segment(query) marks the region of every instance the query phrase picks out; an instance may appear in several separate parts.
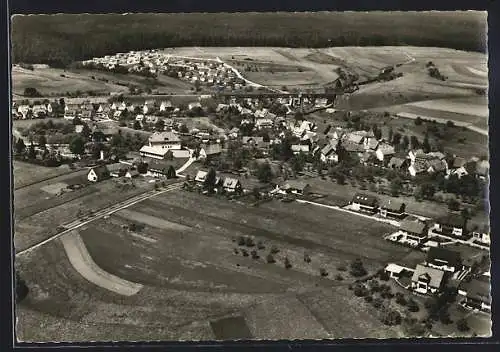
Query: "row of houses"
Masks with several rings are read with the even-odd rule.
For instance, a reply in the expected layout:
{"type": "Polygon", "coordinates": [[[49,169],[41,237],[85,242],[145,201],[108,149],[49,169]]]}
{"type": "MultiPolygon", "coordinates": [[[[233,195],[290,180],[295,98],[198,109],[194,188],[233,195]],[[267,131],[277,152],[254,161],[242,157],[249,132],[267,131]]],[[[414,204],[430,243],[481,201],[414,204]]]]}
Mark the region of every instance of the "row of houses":
{"type": "Polygon", "coordinates": [[[382,217],[396,219],[400,220],[400,231],[403,237],[400,242],[406,242],[415,246],[422,244],[427,237],[429,229],[434,233],[457,238],[465,238],[470,235],[479,242],[486,245],[490,245],[490,237],[489,230],[485,228],[475,229],[472,232],[468,230],[467,221],[462,215],[454,213],[450,213],[444,216],[437,218],[431,226],[425,222],[413,217],[407,217],[406,206],[403,202],[393,199],[381,201],[376,197],[368,194],[360,193],[355,194],[350,203],[350,209],[372,215],[378,214],[382,217]]]}

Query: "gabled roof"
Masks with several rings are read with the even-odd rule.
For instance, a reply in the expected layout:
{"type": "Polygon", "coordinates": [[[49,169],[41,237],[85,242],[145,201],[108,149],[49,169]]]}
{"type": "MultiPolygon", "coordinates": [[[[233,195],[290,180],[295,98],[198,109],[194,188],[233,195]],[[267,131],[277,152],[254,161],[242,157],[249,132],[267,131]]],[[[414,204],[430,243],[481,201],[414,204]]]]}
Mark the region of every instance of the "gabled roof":
{"type": "Polygon", "coordinates": [[[336,152],[336,146],[331,144],[327,144],[322,148],[321,153],[326,156],[330,155],[331,154],[336,152]]]}
{"type": "Polygon", "coordinates": [[[392,168],[392,167],[399,168],[402,166],[405,161],[405,159],[396,157],[392,157],[390,160],[388,165],[392,168]]]}
{"type": "Polygon", "coordinates": [[[102,177],[108,175],[109,173],[109,171],[106,165],[102,165],[95,167],[91,168],[91,170],[93,170],[98,177],[102,177]]]}
{"type": "Polygon", "coordinates": [[[410,232],[408,233],[420,235],[425,235],[426,225],[425,223],[416,218],[406,218],[408,219],[403,219],[400,223],[400,229],[403,231],[410,232]]]}
{"type": "Polygon", "coordinates": [[[162,148],[161,146],[155,146],[143,145],[145,146],[141,147],[140,152],[152,154],[164,157],[166,156],[169,150],[169,149],[162,148]]]}
{"type": "Polygon", "coordinates": [[[208,173],[207,171],[199,170],[196,175],[195,177],[195,181],[202,182],[204,182],[208,173]]]}
{"type": "Polygon", "coordinates": [[[452,164],[451,162],[451,168],[459,168],[466,165],[466,159],[461,157],[456,157],[453,160],[452,164]]]}
{"type": "Polygon", "coordinates": [[[453,266],[460,266],[462,261],[460,253],[454,251],[439,247],[431,247],[427,254],[426,262],[430,263],[436,260],[441,260],[446,262],[453,266]]]}
{"type": "Polygon", "coordinates": [[[434,159],[429,161],[429,167],[431,167],[437,172],[446,170],[446,166],[442,160],[436,159],[434,159]]]}
{"type": "Polygon", "coordinates": [[[436,222],[442,225],[446,225],[455,227],[460,228],[465,228],[466,222],[466,221],[462,216],[458,214],[451,213],[437,219],[436,222]]]}
{"type": "Polygon", "coordinates": [[[440,287],[442,283],[444,276],[444,272],[440,270],[433,268],[427,267],[418,263],[412,277],[412,282],[418,282],[419,278],[424,277],[428,278],[429,282],[429,286],[436,288],[440,287]]]}
{"type": "Polygon", "coordinates": [[[282,187],[282,188],[286,190],[290,189],[303,191],[306,187],[311,186],[307,183],[295,180],[288,180],[287,183],[286,181],[282,187]]]}
{"type": "Polygon", "coordinates": [[[353,202],[368,206],[375,206],[378,204],[378,200],[376,197],[369,195],[361,193],[356,193],[353,198],[352,202],[353,202]]]}
{"type": "Polygon", "coordinates": [[[357,152],[359,153],[364,152],[364,148],[362,144],[359,144],[347,141],[343,141],[341,145],[347,152],[357,152]]]}
{"type": "Polygon", "coordinates": [[[406,204],[401,201],[393,199],[386,199],[382,201],[380,207],[384,209],[386,209],[390,211],[401,211],[402,209],[404,210],[405,205],[406,204]]]}
{"type": "Polygon", "coordinates": [[[207,145],[202,145],[201,147],[205,152],[206,155],[211,155],[220,154],[222,150],[220,145],[218,144],[211,144],[207,145]]]}
{"type": "Polygon", "coordinates": [[[167,161],[163,160],[152,160],[148,162],[148,170],[155,171],[155,172],[166,173],[169,168],[172,164],[167,161]]]}
{"type": "Polygon", "coordinates": [[[160,142],[179,143],[180,139],[177,134],[174,133],[170,131],[166,131],[168,132],[155,132],[154,134],[149,137],[149,141],[154,143],[154,142],[158,143],[160,142]]]}
{"type": "Polygon", "coordinates": [[[240,181],[238,179],[229,177],[227,177],[224,179],[223,186],[225,188],[231,188],[231,189],[236,187],[240,181]]]}
{"type": "Polygon", "coordinates": [[[392,146],[388,144],[384,143],[380,143],[377,148],[377,152],[378,151],[384,155],[391,155],[395,154],[395,148],[392,146]]]}

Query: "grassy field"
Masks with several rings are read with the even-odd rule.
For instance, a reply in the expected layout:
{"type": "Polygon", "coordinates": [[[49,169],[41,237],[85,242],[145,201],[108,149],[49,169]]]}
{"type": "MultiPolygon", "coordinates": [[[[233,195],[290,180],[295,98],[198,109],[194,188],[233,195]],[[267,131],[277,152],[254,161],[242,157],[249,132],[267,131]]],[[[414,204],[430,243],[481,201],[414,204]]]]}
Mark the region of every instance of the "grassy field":
{"type": "Polygon", "coordinates": [[[78,90],[82,92],[92,91],[103,94],[108,94],[111,92],[127,92],[128,88],[124,86],[91,79],[88,75],[52,68],[35,68],[33,71],[16,67],[12,69],[12,90],[14,94],[22,95],[25,88],[30,87],[36,88],[45,97],[64,95],[67,91],[73,93],[78,90]]]}
{"type": "Polygon", "coordinates": [[[36,183],[41,182],[47,179],[55,177],[69,173],[73,172],[66,164],[56,168],[54,167],[45,167],[15,160],[13,162],[13,173],[14,189],[20,188],[36,183]]]}
{"type": "Polygon", "coordinates": [[[372,315],[361,307],[345,286],[354,279],[347,273],[337,268],[360,256],[368,270],[374,270],[389,261],[395,261],[406,256],[408,250],[384,241],[381,236],[393,227],[348,214],[291,203],[270,202],[257,208],[182,191],[174,191],[148,200],[81,228],[80,234],[92,258],[101,269],[126,280],[145,285],[136,295],[125,297],[94,286],[76,274],[64,254],[64,250],[58,240],[18,259],[16,265],[31,288],[31,296],[18,307],[21,338],[30,340],[76,337],[75,329],[84,329],[77,339],[89,340],[104,336],[108,339],[129,339],[133,336],[150,339],[212,339],[216,337],[209,323],[229,317],[243,317],[253,338],[282,338],[377,337],[400,336],[396,329],[387,329],[372,315]],[[237,235],[249,235],[263,242],[265,249],[256,249],[260,258],[254,259],[241,255],[241,248],[234,240],[237,235]],[[279,248],[275,264],[266,263],[265,258],[273,244],[279,248]],[[145,224],[141,232],[129,232],[122,227],[132,222],[145,224]],[[53,316],[69,321],[66,327],[59,332],[60,323],[53,316]],[[282,263],[285,256],[291,260],[292,268],[287,270],[282,263]],[[35,331],[29,327],[43,322],[46,329],[35,331]],[[320,277],[318,268],[326,268],[329,277],[320,277]],[[303,256],[306,251],[311,256],[311,263],[304,263],[303,256]],[[334,312],[342,307],[342,316],[333,316],[334,312]],[[362,327],[352,315],[362,318],[362,327]],[[335,280],[337,274],[343,276],[343,281],[335,280]],[[125,335],[136,327],[135,332],[125,335]]]}

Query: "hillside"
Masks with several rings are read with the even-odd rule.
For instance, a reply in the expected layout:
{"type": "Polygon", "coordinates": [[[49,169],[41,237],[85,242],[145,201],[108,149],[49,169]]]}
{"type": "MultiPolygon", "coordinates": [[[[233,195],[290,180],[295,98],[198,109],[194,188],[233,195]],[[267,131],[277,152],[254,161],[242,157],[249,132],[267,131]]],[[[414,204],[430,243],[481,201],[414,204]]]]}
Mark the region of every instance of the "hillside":
{"type": "Polygon", "coordinates": [[[79,15],[75,14],[16,16],[12,19],[12,44],[13,62],[40,63],[63,66],[72,61],[119,52],[155,48],[189,46],[247,46],[310,47],[402,45],[444,47],[470,51],[485,51],[486,12],[436,12],[419,13],[409,12],[331,13],[327,12],[309,13],[225,13],[211,14],[201,13],[179,14],[79,15]]]}

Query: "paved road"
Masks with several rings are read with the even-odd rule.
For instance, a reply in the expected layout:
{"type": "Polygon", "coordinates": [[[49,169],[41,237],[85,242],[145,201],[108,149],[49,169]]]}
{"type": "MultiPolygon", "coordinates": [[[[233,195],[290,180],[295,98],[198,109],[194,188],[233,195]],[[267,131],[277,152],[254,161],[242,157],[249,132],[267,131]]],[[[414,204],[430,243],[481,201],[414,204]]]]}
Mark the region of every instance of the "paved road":
{"type": "Polygon", "coordinates": [[[178,182],[169,185],[162,189],[149,191],[140,195],[135,196],[124,201],[107,208],[100,210],[85,218],[76,220],[72,222],[62,225],[65,229],[57,234],[28,248],[16,253],[16,257],[30,252],[62,236],[85,225],[133,205],[158,195],[180,189],[182,185],[180,179],[178,182]]]}

